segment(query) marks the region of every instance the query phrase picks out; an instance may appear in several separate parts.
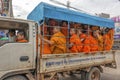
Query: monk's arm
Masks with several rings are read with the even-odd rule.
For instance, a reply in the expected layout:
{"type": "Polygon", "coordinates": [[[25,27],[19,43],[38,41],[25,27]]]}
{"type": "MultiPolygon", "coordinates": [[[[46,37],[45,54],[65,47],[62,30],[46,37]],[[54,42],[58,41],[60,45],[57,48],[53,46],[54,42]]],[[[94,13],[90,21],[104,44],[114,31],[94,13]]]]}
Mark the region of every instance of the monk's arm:
{"type": "Polygon", "coordinates": [[[41,39],[43,40],[49,44],[52,45],[55,44],[49,40],[42,38],[41,39]]]}
{"type": "Polygon", "coordinates": [[[51,45],[55,44],[49,40],[43,38],[41,34],[39,36],[41,40],[42,40],[51,45]]]}

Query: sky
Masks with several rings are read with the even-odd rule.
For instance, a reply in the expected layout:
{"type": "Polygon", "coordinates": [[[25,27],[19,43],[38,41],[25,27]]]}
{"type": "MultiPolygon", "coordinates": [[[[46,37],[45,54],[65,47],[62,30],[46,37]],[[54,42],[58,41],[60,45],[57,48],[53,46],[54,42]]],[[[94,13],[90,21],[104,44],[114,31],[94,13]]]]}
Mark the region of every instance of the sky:
{"type": "MultiPolygon", "coordinates": [[[[120,15],[120,0],[69,0],[70,2],[70,6],[77,8],[85,12],[93,15],[97,14],[102,13],[110,14],[111,17],[118,16],[120,15]]],[[[56,4],[49,0],[13,0],[13,9],[14,17],[19,18],[21,18],[26,19],[28,14],[41,2],[45,2],[50,4],[62,7],[64,7],[58,4],[56,4]]],[[[55,0],[60,2],[66,4],[68,0],[55,0]]]]}

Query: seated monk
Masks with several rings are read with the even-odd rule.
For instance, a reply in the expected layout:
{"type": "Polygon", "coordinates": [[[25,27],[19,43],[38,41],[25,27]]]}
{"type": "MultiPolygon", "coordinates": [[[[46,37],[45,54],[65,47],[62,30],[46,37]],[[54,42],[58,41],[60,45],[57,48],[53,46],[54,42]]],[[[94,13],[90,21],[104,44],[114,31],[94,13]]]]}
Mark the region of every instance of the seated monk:
{"type": "Polygon", "coordinates": [[[73,28],[71,29],[70,30],[70,36],[71,34],[70,41],[70,51],[74,53],[81,52],[82,50],[82,44],[80,38],[77,36],[74,28],[73,28]]]}
{"type": "Polygon", "coordinates": [[[86,39],[87,35],[83,33],[81,29],[77,29],[77,33],[82,43],[85,39],[86,39]]]}
{"type": "MultiPolygon", "coordinates": [[[[40,52],[44,54],[51,54],[50,45],[47,43],[41,40],[40,48],[40,52]]],[[[48,29],[46,24],[42,25],[41,28],[42,32],[43,31],[42,34],[44,34],[43,38],[48,40],[47,32],[47,28],[48,29]],[[42,29],[43,29],[43,27],[44,25],[44,32],[42,29]]]]}
{"type": "Polygon", "coordinates": [[[98,42],[95,37],[95,35],[94,33],[92,37],[90,29],[87,34],[88,34],[83,42],[83,52],[88,53],[92,51],[98,51],[98,42]],[[90,34],[89,35],[89,33],[90,33],[90,34]]]}
{"type": "Polygon", "coordinates": [[[90,46],[91,42],[90,43],[91,39],[91,33],[90,35],[91,31],[89,28],[86,32],[85,30],[86,34],[85,39],[84,39],[82,43],[83,43],[83,47],[82,51],[86,53],[87,55],[89,53],[91,49],[91,44],[90,46]]]}
{"type": "Polygon", "coordinates": [[[82,52],[85,52],[87,55],[90,51],[90,39],[88,35],[83,42],[83,47],[82,52]]]}
{"type": "Polygon", "coordinates": [[[22,32],[18,32],[17,35],[17,42],[23,42],[21,43],[28,42],[25,38],[25,36],[24,32],[20,31],[22,32]]]}
{"type": "Polygon", "coordinates": [[[49,44],[50,44],[50,46],[52,54],[57,54],[66,53],[66,40],[64,35],[60,32],[60,28],[57,26],[55,26],[53,30],[53,33],[55,34],[52,35],[50,40],[45,39],[40,36],[42,40],[43,40],[49,44]]]}

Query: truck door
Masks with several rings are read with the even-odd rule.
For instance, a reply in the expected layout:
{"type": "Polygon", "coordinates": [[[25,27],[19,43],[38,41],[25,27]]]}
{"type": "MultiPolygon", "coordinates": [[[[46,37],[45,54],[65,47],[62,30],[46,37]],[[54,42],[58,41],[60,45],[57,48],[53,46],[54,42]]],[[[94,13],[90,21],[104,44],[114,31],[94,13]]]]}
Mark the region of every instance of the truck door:
{"type": "Polygon", "coordinates": [[[32,26],[26,22],[27,23],[23,22],[24,23],[19,22],[5,21],[6,22],[2,21],[2,23],[0,20],[0,30],[1,34],[0,41],[0,72],[7,71],[15,71],[22,70],[31,69],[34,67],[35,57],[34,51],[35,53],[34,47],[35,49],[34,45],[36,44],[34,44],[35,35],[34,36],[35,32],[32,30],[36,30],[32,28],[34,27],[32,26]],[[23,32],[24,34],[24,36],[27,41],[25,42],[19,42],[17,39],[18,32],[23,32]],[[10,30],[13,30],[14,31],[14,35],[12,36],[10,36],[10,30]],[[13,38],[14,36],[14,40],[13,38]]]}

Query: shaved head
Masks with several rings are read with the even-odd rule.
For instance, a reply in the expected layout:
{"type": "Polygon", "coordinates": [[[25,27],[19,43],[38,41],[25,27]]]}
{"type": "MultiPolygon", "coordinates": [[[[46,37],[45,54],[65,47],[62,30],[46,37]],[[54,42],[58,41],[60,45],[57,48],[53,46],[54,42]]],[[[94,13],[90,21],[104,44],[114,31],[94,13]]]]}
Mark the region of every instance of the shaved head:
{"type": "Polygon", "coordinates": [[[59,31],[60,31],[60,27],[58,26],[54,26],[54,29],[58,30],[59,31]]]}
{"type": "Polygon", "coordinates": [[[70,35],[75,34],[76,33],[76,29],[72,28],[70,30],[70,35]]]}
{"type": "Polygon", "coordinates": [[[54,26],[53,31],[55,33],[60,31],[60,27],[58,26],[54,26]]]}
{"type": "Polygon", "coordinates": [[[75,33],[76,33],[76,29],[75,28],[71,28],[70,30],[75,33]]]}

